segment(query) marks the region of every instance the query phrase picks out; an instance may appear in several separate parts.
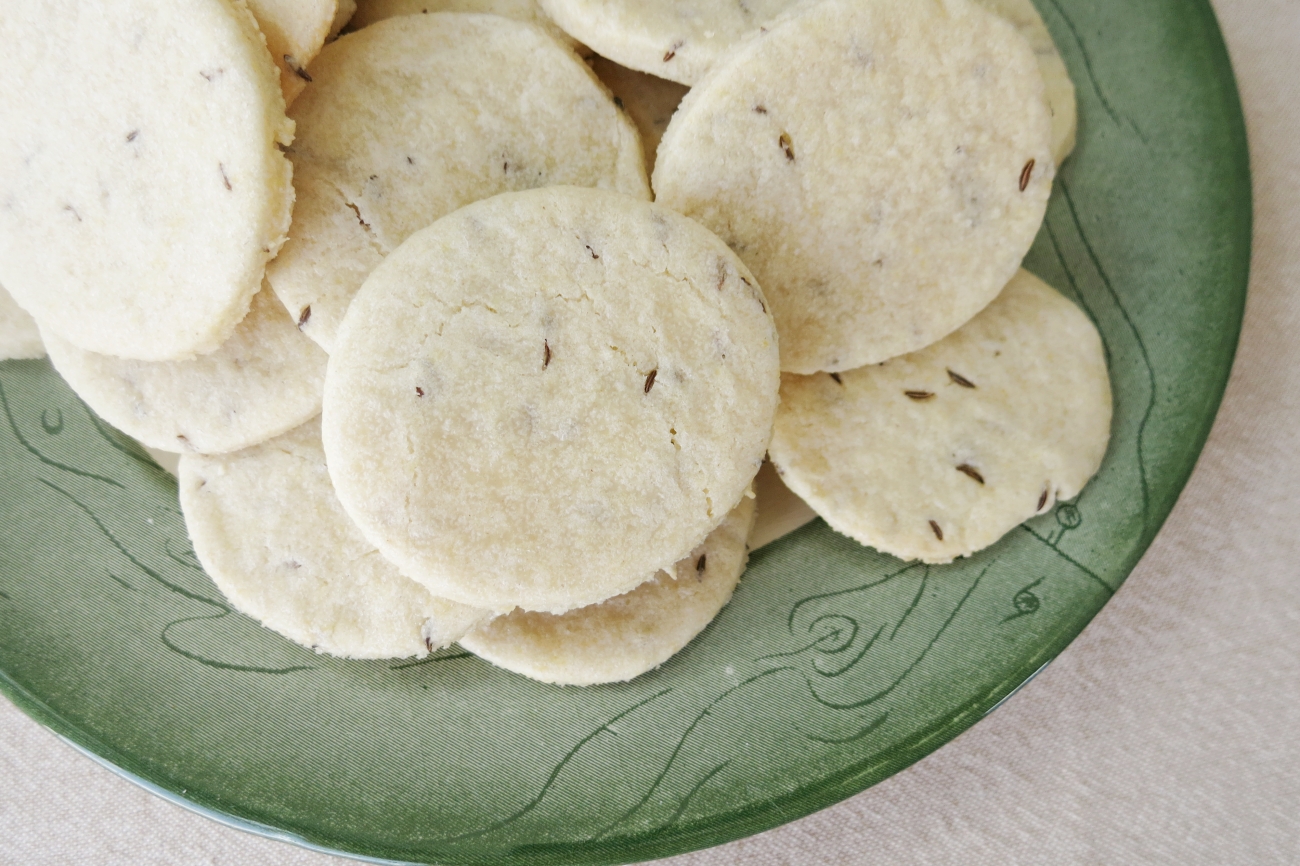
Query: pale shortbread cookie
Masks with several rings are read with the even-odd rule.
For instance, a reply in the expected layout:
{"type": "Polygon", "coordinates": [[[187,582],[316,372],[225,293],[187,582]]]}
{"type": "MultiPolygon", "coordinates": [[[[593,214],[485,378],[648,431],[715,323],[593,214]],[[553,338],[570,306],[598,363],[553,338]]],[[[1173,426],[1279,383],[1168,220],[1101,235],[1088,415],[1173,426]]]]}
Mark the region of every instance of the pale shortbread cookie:
{"type": "Polygon", "coordinates": [[[1054,163],[1059,166],[1075,148],[1077,128],[1077,110],[1075,89],[1063,60],[1041,15],[1032,0],[975,0],[980,4],[1010,21],[1028,42],[1033,50],[1045,83],[1045,97],[1051,116],[1051,146],[1054,163]]]}
{"type": "Polygon", "coordinates": [[[460,638],[460,645],[497,666],[544,682],[580,686],[626,681],[660,666],[697,636],[729,601],[747,562],[746,540],[755,516],[754,498],[744,497],[702,544],[668,570],[660,571],[653,579],[618,597],[562,614],[518,611],[493,619],[460,638]]]}
{"type": "Polygon", "coordinates": [[[13,299],[0,285],[0,361],[14,359],[33,359],[43,357],[46,353],[38,328],[35,322],[13,299]]]}
{"type": "Polygon", "coordinates": [[[1054,172],[1050,149],[1050,121],[1034,54],[1008,22],[966,0],[828,0],[781,19],[743,44],[687,95],[660,144],[654,178],[656,200],[703,223],[727,241],[759,278],[781,332],[782,370],[799,373],[851,369],[921,348],[948,334],[985,306],[1014,274],[1042,222],[1054,172]]]}
{"type": "Polygon", "coordinates": [[[342,30],[349,25],[357,11],[357,0],[338,0],[335,16],[326,41],[331,41],[339,36],[342,30]]]}
{"type": "Polygon", "coordinates": [[[246,448],[296,427],[320,412],[327,357],[323,351],[301,333],[273,293],[267,287],[254,298],[248,315],[219,350],[188,361],[145,362],[122,359],[81,350],[51,332],[43,332],[53,365],[77,394],[102,418],[147,446],[174,452],[221,453],[246,448]]]}
{"type": "Polygon", "coordinates": [[[291,166],[279,149],[293,138],[276,72],[254,18],[244,5],[218,0],[126,0],[95,4],[34,0],[5,6],[0,25],[0,189],[0,269],[9,291],[43,326],[88,351],[147,360],[181,359],[216,350],[242,319],[261,284],[265,264],[285,238],[292,204],[291,166]]]}
{"type": "MultiPolygon", "coordinates": [[[[690,0],[540,0],[563,27],[597,51],[628,67],[687,84],[697,82],[742,38],[798,4],[799,0],[690,0]]],[[[1046,97],[1052,116],[1052,152],[1058,166],[1074,148],[1077,119],[1074,88],[1053,40],[1032,0],[976,0],[979,4],[1010,20],[1033,48],[1046,84],[1046,97]]],[[[414,6],[421,0],[396,0],[414,6]]]]}
{"type": "Polygon", "coordinates": [[[490,614],[433,597],[420,585],[404,577],[361,536],[335,498],[321,449],[318,421],[311,421],[296,430],[257,446],[224,456],[183,455],[179,468],[179,500],[196,555],[213,581],[236,608],[297,643],[338,656],[361,658],[418,656],[453,642],[490,614]]]}
{"type": "Polygon", "coordinates": [[[339,498],[364,534],[407,574],[440,596],[501,612],[518,607],[558,613],[627,592],[693,550],[737,503],[762,463],[780,386],[775,330],[758,287],[735,254],[698,224],[659,206],[606,191],[554,187],[497,197],[465,207],[405,241],[368,279],[344,322],[327,374],[323,422],[326,453],[339,498]]]}
{"type": "Polygon", "coordinates": [[[688,85],[696,83],[742,37],[769,22],[792,5],[792,0],[645,0],[537,0],[562,29],[600,54],[630,68],[688,85]]]}
{"type": "Polygon", "coordinates": [[[279,81],[287,106],[291,104],[312,78],[306,67],[313,60],[327,40],[336,17],[340,12],[338,0],[246,0],[262,31],[272,58],[279,71],[279,81]]]}
{"type": "Polygon", "coordinates": [[[536,0],[359,0],[356,11],[350,23],[351,29],[358,29],[385,19],[401,15],[424,14],[448,12],[494,14],[537,25],[567,44],[573,45],[571,37],[558,27],[542,9],[536,0]]]}
{"type": "Polygon", "coordinates": [[[942,564],[988,546],[1023,521],[1077,495],[1101,464],[1109,438],[1112,404],[1102,342],[1091,321],[1069,301],[1030,273],[1021,270],[994,302],[959,330],[924,350],[877,365],[837,374],[785,375],[770,455],[787,485],[839,532],[902,559],[942,564]]]}
{"type": "Polygon", "coordinates": [[[653,170],[658,145],[674,113],[688,90],[685,86],[672,81],[629,69],[598,55],[589,61],[597,76],[610,90],[636,126],[641,137],[648,169],[653,170]]]}
{"type": "Polygon", "coordinates": [[[329,350],[349,302],[371,270],[407,236],[465,204],[506,191],[558,184],[600,187],[649,198],[643,158],[637,132],[587,66],[574,53],[536,27],[499,16],[435,13],[386,20],[344,36],[324,49],[311,70],[315,83],[293,106],[299,134],[292,151],[298,197],[290,240],[267,272],[273,288],[313,339],[329,350]]]}

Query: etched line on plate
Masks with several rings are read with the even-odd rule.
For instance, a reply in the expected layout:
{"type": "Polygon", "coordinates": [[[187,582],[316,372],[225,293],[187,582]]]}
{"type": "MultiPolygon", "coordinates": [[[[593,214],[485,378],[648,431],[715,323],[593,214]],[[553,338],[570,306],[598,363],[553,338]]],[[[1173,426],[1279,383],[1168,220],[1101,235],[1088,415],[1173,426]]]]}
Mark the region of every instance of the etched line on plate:
{"type": "Polygon", "coordinates": [[[1046,577],[1041,577],[1016,592],[1012,601],[1015,612],[1004,618],[1000,623],[1004,624],[1025,615],[1034,613],[1041,608],[1041,600],[1032,592],[1033,588],[1044,581],[1046,577]]]}
{"type": "Polygon", "coordinates": [[[731,763],[731,758],[717,765],[695,784],[687,794],[672,815],[659,826],[663,827],[672,826],[685,812],[696,795],[709,781],[731,763]]]}
{"type": "Polygon", "coordinates": [[[863,700],[844,704],[832,702],[823,698],[813,689],[812,682],[805,677],[809,690],[816,701],[831,709],[856,709],[870,704],[886,696],[899,686],[925,658],[960,612],[991,567],[987,565],[978,575],[956,606],[917,658],[887,687],[863,700]]]}
{"type": "Polygon", "coordinates": [[[1143,536],[1145,536],[1149,522],[1150,494],[1145,464],[1144,451],[1145,431],[1157,400],[1158,389],[1153,365],[1141,333],[1117,293],[1111,280],[1084,230],[1067,183],[1062,179],[1058,179],[1058,183],[1082,244],[1112,300],[1129,328],[1138,347],[1144,366],[1150,390],[1146,407],[1138,427],[1136,452],[1143,499],[1143,536]]]}
{"type": "Polygon", "coordinates": [[[1020,528],[1026,531],[1035,538],[1051,549],[1059,556],[1077,568],[1101,586],[1111,596],[1116,590],[1107,583],[1095,573],[1062,551],[1052,542],[1042,536],[1031,527],[1026,524],[1021,524],[1020,528]]]}
{"type": "Polygon", "coordinates": [[[108,577],[126,589],[132,591],[136,591],[136,588],[125,580],[111,572],[106,572],[108,577]]]}
{"type": "Polygon", "coordinates": [[[125,490],[124,485],[113,479],[100,475],[75,468],[59,462],[47,457],[27,440],[20,431],[14,418],[2,383],[0,383],[0,402],[11,430],[23,448],[39,459],[42,463],[78,476],[101,481],[125,490]]]}
{"type": "Polygon", "coordinates": [[[1058,0],[1048,0],[1065,23],[1079,49],[1091,87],[1106,112],[1116,125],[1120,125],[1121,121],[1119,115],[1102,90],[1092,65],[1092,60],[1079,32],[1071,17],[1065,12],[1058,0]]]}
{"type": "Polygon", "coordinates": [[[177,654],[212,668],[240,672],[280,675],[315,669],[314,666],[294,666],[283,668],[267,668],[222,662],[204,657],[186,650],[173,643],[168,636],[170,629],[176,626],[191,622],[219,620],[229,615],[229,610],[219,614],[184,618],[170,622],[161,632],[160,637],[165,646],[177,654]]]}
{"type": "Polygon", "coordinates": [[[170,559],[182,566],[206,576],[206,573],[201,566],[195,559],[189,557],[194,557],[192,549],[188,553],[188,557],[175,554],[170,547],[170,539],[164,539],[164,552],[170,559]]]}
{"type": "Polygon", "coordinates": [[[100,419],[83,403],[82,407],[99,436],[105,440],[109,445],[134,460],[151,469],[170,475],[167,471],[157,464],[151,459],[136,452],[124,445],[104,427],[104,422],[100,419]]]}
{"type": "Polygon", "coordinates": [[[893,640],[902,626],[919,605],[922,599],[927,586],[930,569],[928,565],[924,567],[924,573],[916,594],[912,602],[900,618],[891,632],[889,639],[893,640]]]}
{"type": "Polygon", "coordinates": [[[168,589],[190,599],[213,606],[225,612],[229,612],[229,608],[224,604],[185,589],[168,581],[159,573],[145,565],[126,549],[89,508],[74,496],[46,479],[37,479],[40,483],[44,484],[67,498],[88,516],[104,536],[131,562],[144,573],[168,589]]]}
{"type": "Polygon", "coordinates": [[[711,710],[732,694],[758,680],[783,671],[800,672],[796,669],[791,667],[778,667],[752,676],[728,689],[706,706],[695,718],[685,730],[672,751],[664,767],[641,799],[618,818],[593,836],[589,837],[592,841],[602,838],[637,812],[648,802],[668,774],[685,744],[701,721],[711,714],[711,710]]]}
{"type": "Polygon", "coordinates": [[[918,563],[908,565],[897,571],[893,572],[878,580],[852,588],[809,596],[802,599],[793,606],[787,619],[787,626],[790,633],[794,632],[794,620],[800,608],[815,601],[837,597],[843,595],[864,591],[883,584],[917,567],[925,567],[918,563]]]}
{"type": "Polygon", "coordinates": [[[449,661],[473,657],[472,653],[466,651],[457,653],[442,655],[429,655],[424,658],[391,666],[389,670],[403,670],[433,663],[445,661],[449,661]]]}
{"type": "Polygon", "coordinates": [[[882,624],[877,630],[864,644],[861,650],[846,664],[832,671],[825,670],[817,664],[821,658],[814,658],[811,664],[814,671],[821,676],[831,678],[839,676],[854,667],[871,648],[879,638],[886,628],[886,624],[882,624]]]}
{"type": "Polygon", "coordinates": [[[602,732],[608,732],[617,737],[617,733],[610,726],[638,709],[671,692],[673,688],[667,688],[629,707],[608,720],[581,739],[554,768],[539,792],[534,799],[514,813],[482,829],[445,838],[441,842],[453,842],[487,834],[507,825],[529,813],[540,804],[566,765],[578,754],[581,749],[602,732]]]}
{"type": "Polygon", "coordinates": [[[865,738],[885,723],[889,716],[889,710],[880,716],[855,733],[843,738],[832,738],[819,736],[805,732],[796,727],[803,736],[810,740],[827,744],[842,744],[856,741],[865,738]]]}

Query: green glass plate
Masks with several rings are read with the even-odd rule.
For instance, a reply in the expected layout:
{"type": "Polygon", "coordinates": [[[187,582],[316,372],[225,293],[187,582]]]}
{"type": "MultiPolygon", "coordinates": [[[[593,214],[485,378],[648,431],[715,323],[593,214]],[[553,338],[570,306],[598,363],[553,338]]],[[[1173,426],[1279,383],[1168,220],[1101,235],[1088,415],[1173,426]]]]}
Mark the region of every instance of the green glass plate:
{"type": "Polygon", "coordinates": [[[398,861],[488,864],[610,863],[662,856],[723,842],[794,819],[856,793],[919,759],[976,722],[1068,644],[1122,583],[1174,504],[1207,435],[1228,376],[1243,308],[1250,248],[1250,182],[1244,125],[1227,55],[1211,9],[1204,0],[1042,0],[1042,10],[1078,85],[1080,145],[1062,172],[1028,267],[1079,302],[1104,334],[1116,401],[1113,441],[1102,469],[1078,500],[1037,518],[979,555],[946,567],[908,566],[834,534],[820,520],[757,552],[733,603],[684,653],[630,684],[583,689],[542,686],[452,650],[415,662],[344,662],[302,650],[230,610],[193,558],[171,480],[137,446],[90,414],[43,361],[0,364],[0,689],[24,710],[79,746],[154,789],[230,823],[327,849],[398,861]]]}

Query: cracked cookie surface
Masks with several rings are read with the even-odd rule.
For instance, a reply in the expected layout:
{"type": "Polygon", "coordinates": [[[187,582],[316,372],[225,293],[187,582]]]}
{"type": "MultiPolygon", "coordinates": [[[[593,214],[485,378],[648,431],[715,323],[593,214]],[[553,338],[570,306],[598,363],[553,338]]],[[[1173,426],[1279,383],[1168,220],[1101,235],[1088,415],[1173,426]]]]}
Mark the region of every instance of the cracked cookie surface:
{"type": "Polygon", "coordinates": [[[779,384],[776,335],[761,292],[739,259],[707,229],[662,207],[604,191],[557,187],[499,196],[464,208],[410,238],[375,270],[348,311],[327,374],[322,434],[338,497],[368,539],[405,572],[441,597],[502,612],[515,607],[559,613],[629,591],[693,550],[741,498],[761,464],[771,430],[779,384]]]}
{"type": "Polygon", "coordinates": [[[371,270],[406,237],[463,205],[503,192],[560,184],[597,187],[650,198],[641,145],[634,127],[589,69],[567,48],[536,26],[493,15],[432,13],[382,20],[327,45],[312,66],[313,83],[292,106],[299,133],[291,151],[298,194],[288,243],[268,269],[268,278],[279,297],[302,324],[303,331],[329,351],[349,302],[371,270]]]}

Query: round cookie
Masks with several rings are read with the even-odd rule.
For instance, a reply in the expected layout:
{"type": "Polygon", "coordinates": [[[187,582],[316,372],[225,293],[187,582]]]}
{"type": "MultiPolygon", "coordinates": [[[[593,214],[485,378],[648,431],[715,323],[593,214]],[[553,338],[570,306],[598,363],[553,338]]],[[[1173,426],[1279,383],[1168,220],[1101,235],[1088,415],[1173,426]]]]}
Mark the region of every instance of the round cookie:
{"type": "Polygon", "coordinates": [[[739,500],[759,469],[769,438],[780,384],[775,332],[761,294],[743,264],[721,241],[691,220],[651,203],[599,190],[555,187],[494,197],[461,209],[409,239],[370,276],[344,321],[326,378],[323,441],[339,499],[367,538],[405,573],[442,597],[502,612],[515,607],[559,613],[627,592],[693,550],[739,500]]]}
{"type": "Polygon", "coordinates": [[[13,299],[0,285],[0,361],[14,359],[33,359],[43,357],[46,353],[38,328],[35,322],[13,299]]]}
{"type": "Polygon", "coordinates": [[[327,40],[340,9],[339,0],[246,0],[265,38],[267,47],[279,72],[279,81],[286,104],[290,105],[311,79],[307,67],[327,40]]]}
{"type": "Polygon", "coordinates": [[[1077,128],[1077,109],[1075,89],[1063,60],[1039,11],[1031,0],[975,0],[980,4],[1011,22],[1030,45],[1034,53],[1044,80],[1046,101],[1051,117],[1051,145],[1053,160],[1057,166],[1061,165],[1075,147],[1077,128]]]}
{"type": "Polygon", "coordinates": [[[1112,404],[1102,341],[1091,322],[1077,307],[1033,275],[1021,270],[992,304],[956,332],[924,350],[877,365],[837,374],[783,375],[780,406],[769,454],[785,482],[837,531],[902,559],[942,564],[988,546],[1023,521],[1077,495],[1101,464],[1109,438],[1112,404]]]}
{"type": "Polygon", "coordinates": [[[268,287],[254,297],[249,313],[218,351],[187,361],[148,362],[127,360],[83,351],[49,331],[43,333],[53,365],[82,400],[107,421],[145,445],[172,452],[222,453],[245,448],[289,430],[320,413],[327,355],[301,333],[268,287]]]}
{"type": "Polygon", "coordinates": [[[595,73],[612,93],[636,126],[641,137],[648,169],[653,170],[658,145],[674,113],[687,91],[686,87],[678,83],[626,68],[603,57],[596,56],[589,61],[595,73]]]}
{"type": "Polygon", "coordinates": [[[697,83],[739,39],[768,22],[792,5],[792,0],[691,0],[537,0],[562,29],[600,54],[626,67],[688,85],[697,83]]]}
{"type": "Polygon", "coordinates": [[[351,29],[356,30],[388,18],[403,15],[449,12],[493,14],[533,24],[543,28],[566,44],[572,44],[572,39],[549,18],[535,0],[359,0],[356,11],[350,23],[351,29]]]}
{"type": "Polygon", "coordinates": [[[1043,218],[1054,172],[1050,151],[1050,122],[1034,54],[1010,24],[967,0],[827,0],[774,22],[769,30],[744,42],[686,96],[661,143],[654,175],[656,200],[705,224],[732,246],[760,280],[778,323],[783,370],[800,373],[851,369],[921,348],[949,333],[985,306],[1015,273],[1043,218]]]}
{"type": "Polygon", "coordinates": [[[33,0],[10,6],[0,18],[0,91],[0,201],[0,270],[8,290],[46,328],[88,351],[153,361],[190,358],[217,349],[243,317],[261,284],[265,264],[283,242],[292,205],[291,166],[279,149],[293,137],[275,71],[256,23],[245,6],[221,0],[131,0],[91,4],[33,0]]]}
{"type": "Polygon", "coordinates": [[[492,619],[460,638],[460,645],[495,665],[544,682],[580,686],[626,681],[660,666],[697,636],[729,601],[747,562],[746,540],[755,517],[755,500],[747,495],[702,544],[668,570],[660,571],[653,579],[618,597],[562,614],[517,611],[492,619]]]}
{"type": "Polygon", "coordinates": [[[274,440],[226,456],[183,455],[178,469],[180,502],[197,558],[234,607],[297,643],[338,656],[357,658],[385,658],[421,655],[453,642],[489,614],[434,597],[387,562],[356,530],[334,496],[320,442],[319,422],[314,420],[274,440]]]}
{"type": "MultiPolygon", "coordinates": [[[[762,0],[737,4],[734,0],[710,0],[686,3],[674,0],[541,0],[568,31],[617,63],[651,74],[686,84],[696,83],[740,40],[797,4],[798,0],[762,0]]],[[[1029,42],[1035,54],[1046,85],[1046,97],[1052,117],[1052,153],[1058,166],[1074,148],[1077,119],[1074,87],[1053,40],[1032,0],[976,0],[979,4],[1009,20],[1029,42]]],[[[421,0],[394,0],[409,6],[421,5],[421,0]]],[[[602,73],[602,80],[618,91],[602,73]]],[[[647,153],[653,156],[654,148],[647,146],[647,153]]]]}
{"type": "Polygon", "coordinates": [[[501,192],[558,184],[600,187],[649,198],[643,156],[636,131],[592,73],[571,51],[536,27],[499,16],[435,13],[384,20],[343,37],[324,48],[312,69],[314,83],[293,106],[299,134],[292,151],[298,197],[290,240],[267,271],[273,288],[307,333],[329,352],[349,302],[371,270],[406,237],[459,207],[501,192]]]}

